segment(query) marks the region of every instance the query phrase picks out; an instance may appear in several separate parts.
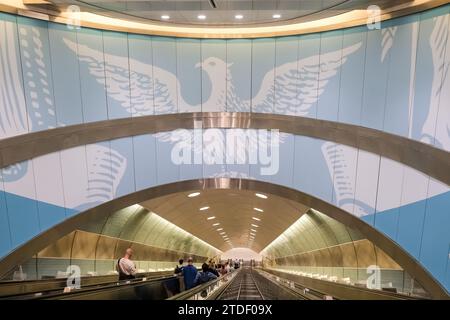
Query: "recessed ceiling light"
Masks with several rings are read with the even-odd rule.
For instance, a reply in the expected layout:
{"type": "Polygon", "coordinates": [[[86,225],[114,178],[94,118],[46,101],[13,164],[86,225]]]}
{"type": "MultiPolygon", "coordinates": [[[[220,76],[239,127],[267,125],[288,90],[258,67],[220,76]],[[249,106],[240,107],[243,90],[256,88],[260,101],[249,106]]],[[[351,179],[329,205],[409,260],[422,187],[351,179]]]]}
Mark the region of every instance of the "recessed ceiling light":
{"type": "Polygon", "coordinates": [[[256,217],[252,217],[252,219],[257,221],[261,221],[262,220],[256,217]]]}
{"type": "Polygon", "coordinates": [[[198,210],[203,211],[209,209],[209,206],[204,206],[206,207],[202,207],[198,210]]]}
{"type": "Polygon", "coordinates": [[[205,20],[206,18],[206,16],[202,14],[200,15],[199,15],[196,17],[200,20],[205,20]]]}
{"type": "Polygon", "coordinates": [[[168,15],[163,15],[162,14],[161,19],[166,20],[170,19],[170,16],[168,15]]]}
{"type": "Polygon", "coordinates": [[[252,224],[250,225],[257,228],[258,226],[259,225],[252,224]]]}
{"type": "Polygon", "coordinates": [[[200,195],[200,192],[195,192],[190,194],[187,196],[191,198],[193,197],[197,197],[196,196],[200,195]]]}
{"type": "Polygon", "coordinates": [[[243,15],[239,14],[237,14],[236,16],[235,14],[235,19],[239,19],[237,20],[243,19],[243,15]]]}
{"type": "Polygon", "coordinates": [[[250,233],[251,236],[255,236],[255,233],[250,233]]]}
{"type": "Polygon", "coordinates": [[[225,235],[227,233],[225,232],[221,232],[220,235],[225,235]]]}
{"type": "Polygon", "coordinates": [[[217,231],[222,231],[224,229],[222,228],[218,228],[217,231]]]}
{"type": "Polygon", "coordinates": [[[208,217],[207,220],[210,220],[215,219],[215,216],[210,216],[212,217],[208,217]]]}
{"type": "Polygon", "coordinates": [[[253,208],[254,210],[259,212],[263,212],[265,211],[259,208],[255,208],[257,207],[253,208]]]}
{"type": "Polygon", "coordinates": [[[256,193],[255,195],[260,198],[265,199],[269,198],[265,195],[260,193],[256,193]]]}
{"type": "Polygon", "coordinates": [[[216,226],[220,225],[220,223],[215,223],[211,226],[216,226]]]}
{"type": "Polygon", "coordinates": [[[257,230],[253,229],[249,229],[253,232],[257,232],[257,230]]]}
{"type": "Polygon", "coordinates": [[[281,18],[281,14],[273,14],[273,16],[271,16],[275,19],[277,19],[281,18]]]}

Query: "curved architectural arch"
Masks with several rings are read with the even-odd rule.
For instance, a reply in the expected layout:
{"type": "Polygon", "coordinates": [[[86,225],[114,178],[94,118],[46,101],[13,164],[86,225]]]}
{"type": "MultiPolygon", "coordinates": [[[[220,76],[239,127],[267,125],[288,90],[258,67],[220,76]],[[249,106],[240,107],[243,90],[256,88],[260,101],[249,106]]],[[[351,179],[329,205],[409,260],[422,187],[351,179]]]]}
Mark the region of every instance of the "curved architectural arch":
{"type": "Polygon", "coordinates": [[[368,224],[345,211],[317,198],[299,191],[285,187],[265,182],[242,179],[222,178],[184,181],[150,188],[121,197],[88,210],[73,217],[42,233],[27,243],[15,250],[5,258],[0,261],[0,271],[8,271],[48,245],[73,231],[79,226],[106,216],[111,212],[154,198],[164,196],[172,193],[213,189],[226,189],[249,190],[276,195],[302,204],[308,207],[316,209],[343,224],[358,231],[392,258],[406,271],[420,283],[433,298],[444,299],[449,297],[445,289],[414,259],[398,245],[368,224]]]}
{"type": "Polygon", "coordinates": [[[180,129],[209,128],[275,129],[282,132],[311,137],[354,147],[388,158],[411,167],[449,185],[450,185],[450,153],[427,144],[392,134],[369,128],[336,122],[295,116],[254,113],[233,113],[211,112],[209,113],[188,113],[146,116],[133,118],[110,120],[71,126],[27,134],[0,140],[0,168],[46,154],[83,145],[142,134],[162,132],[180,129]]]}

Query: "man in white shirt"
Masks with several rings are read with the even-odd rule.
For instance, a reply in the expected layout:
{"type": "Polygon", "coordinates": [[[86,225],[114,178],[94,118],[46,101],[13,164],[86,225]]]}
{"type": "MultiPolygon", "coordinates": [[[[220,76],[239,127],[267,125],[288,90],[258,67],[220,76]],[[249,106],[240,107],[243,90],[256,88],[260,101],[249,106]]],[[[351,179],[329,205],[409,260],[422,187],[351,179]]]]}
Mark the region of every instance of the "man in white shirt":
{"type": "Polygon", "coordinates": [[[119,280],[135,279],[136,270],[136,267],[134,263],[131,259],[131,258],[133,254],[133,250],[130,248],[128,248],[125,253],[124,257],[123,257],[118,260],[118,264],[119,280]]]}

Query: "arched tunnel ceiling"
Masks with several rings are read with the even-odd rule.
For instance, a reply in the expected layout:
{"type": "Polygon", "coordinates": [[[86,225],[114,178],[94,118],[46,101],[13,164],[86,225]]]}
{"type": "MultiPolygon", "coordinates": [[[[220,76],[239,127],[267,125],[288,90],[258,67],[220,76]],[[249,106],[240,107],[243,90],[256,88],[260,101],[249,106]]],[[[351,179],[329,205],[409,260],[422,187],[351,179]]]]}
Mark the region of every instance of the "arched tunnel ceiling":
{"type": "Polygon", "coordinates": [[[233,247],[248,247],[257,252],[262,250],[304,214],[309,208],[299,203],[269,194],[267,199],[256,197],[255,192],[243,190],[221,190],[203,190],[197,197],[188,197],[189,192],[176,193],[140,203],[142,206],[166,219],[219,249],[225,251],[233,247]],[[225,242],[223,236],[229,236],[230,243],[225,242]],[[255,234],[253,242],[250,239],[250,232],[255,234]],[[210,207],[204,211],[199,209],[205,207],[210,207]],[[253,208],[264,210],[262,212],[258,211],[253,208]],[[226,233],[221,235],[222,231],[226,233]]]}

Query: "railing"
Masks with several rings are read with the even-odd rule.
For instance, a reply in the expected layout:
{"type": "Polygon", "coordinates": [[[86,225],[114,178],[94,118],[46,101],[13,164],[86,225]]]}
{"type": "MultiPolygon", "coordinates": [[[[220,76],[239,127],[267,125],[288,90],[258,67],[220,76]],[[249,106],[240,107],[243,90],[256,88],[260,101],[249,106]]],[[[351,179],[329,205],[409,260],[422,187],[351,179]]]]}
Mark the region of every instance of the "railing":
{"type": "Polygon", "coordinates": [[[220,291],[224,290],[231,282],[232,279],[239,273],[241,269],[236,269],[214,280],[208,282],[180,293],[167,299],[168,300],[207,300],[220,291]]]}

